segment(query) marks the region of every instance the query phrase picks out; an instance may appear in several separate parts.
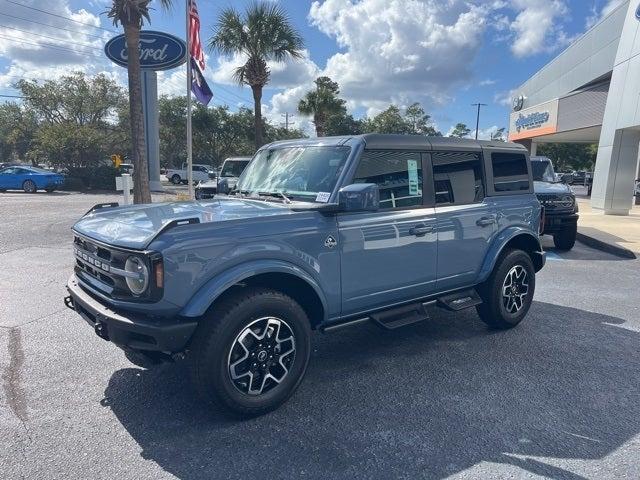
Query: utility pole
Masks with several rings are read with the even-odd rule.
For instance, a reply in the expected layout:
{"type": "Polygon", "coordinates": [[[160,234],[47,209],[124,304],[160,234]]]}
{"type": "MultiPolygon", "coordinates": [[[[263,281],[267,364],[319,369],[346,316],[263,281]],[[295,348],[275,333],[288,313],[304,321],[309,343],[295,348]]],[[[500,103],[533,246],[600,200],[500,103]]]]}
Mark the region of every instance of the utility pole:
{"type": "Polygon", "coordinates": [[[476,103],[471,105],[477,107],[477,117],[476,126],[475,137],[476,141],[478,139],[479,123],[480,114],[480,110],[482,106],[487,106],[487,104],[481,103],[476,103]]]}
{"type": "Polygon", "coordinates": [[[283,125],[286,131],[290,130],[289,129],[289,126],[294,124],[295,122],[290,121],[290,117],[291,118],[295,117],[287,112],[283,114],[280,115],[285,118],[285,122],[280,124],[283,125]]]}

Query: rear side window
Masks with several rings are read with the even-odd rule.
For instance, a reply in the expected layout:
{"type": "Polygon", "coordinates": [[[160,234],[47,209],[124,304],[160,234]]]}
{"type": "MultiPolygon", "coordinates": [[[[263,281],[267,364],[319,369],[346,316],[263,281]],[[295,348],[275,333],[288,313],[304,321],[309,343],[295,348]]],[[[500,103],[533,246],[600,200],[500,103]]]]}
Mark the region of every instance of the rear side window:
{"type": "Polygon", "coordinates": [[[421,157],[420,153],[414,152],[390,151],[364,151],[354,177],[353,183],[373,183],[378,185],[380,194],[380,207],[384,209],[403,208],[422,205],[423,201],[422,183],[423,179],[421,157]]]}
{"type": "Polygon", "coordinates": [[[530,191],[530,182],[525,154],[493,152],[491,156],[494,186],[495,192],[507,192],[530,191]]]}
{"type": "Polygon", "coordinates": [[[460,205],[477,203],[482,201],[485,195],[482,172],[482,164],[480,154],[473,152],[434,152],[432,156],[436,205],[460,205]]]}

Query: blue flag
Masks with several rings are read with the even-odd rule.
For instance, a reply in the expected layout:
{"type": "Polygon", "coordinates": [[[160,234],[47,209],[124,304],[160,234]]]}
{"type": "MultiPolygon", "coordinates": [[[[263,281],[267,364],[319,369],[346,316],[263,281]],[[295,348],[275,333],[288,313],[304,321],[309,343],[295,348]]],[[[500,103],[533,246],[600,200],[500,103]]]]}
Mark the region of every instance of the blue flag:
{"type": "Polygon", "coordinates": [[[191,56],[190,58],[192,73],[192,80],[191,89],[193,93],[199,102],[207,106],[213,97],[213,94],[195,60],[191,56]]]}

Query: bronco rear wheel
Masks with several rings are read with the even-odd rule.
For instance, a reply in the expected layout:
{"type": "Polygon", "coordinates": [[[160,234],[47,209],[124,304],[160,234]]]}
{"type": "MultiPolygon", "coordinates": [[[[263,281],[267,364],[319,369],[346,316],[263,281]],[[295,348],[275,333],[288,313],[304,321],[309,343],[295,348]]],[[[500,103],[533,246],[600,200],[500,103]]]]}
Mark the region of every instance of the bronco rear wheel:
{"type": "Polygon", "coordinates": [[[488,325],[493,328],[506,329],[514,327],[524,319],[532,303],[535,290],[535,270],[530,256],[522,250],[508,250],[502,254],[489,278],[478,290],[484,302],[476,307],[480,318],[488,325]]]}
{"type": "Polygon", "coordinates": [[[245,417],[261,415],[277,408],[289,398],[301,382],[307,367],[310,351],[310,326],[306,313],[299,304],[286,295],[274,290],[263,288],[249,288],[224,300],[210,311],[209,318],[203,319],[194,336],[191,352],[191,367],[194,383],[201,396],[208,402],[234,415],[245,417]]]}

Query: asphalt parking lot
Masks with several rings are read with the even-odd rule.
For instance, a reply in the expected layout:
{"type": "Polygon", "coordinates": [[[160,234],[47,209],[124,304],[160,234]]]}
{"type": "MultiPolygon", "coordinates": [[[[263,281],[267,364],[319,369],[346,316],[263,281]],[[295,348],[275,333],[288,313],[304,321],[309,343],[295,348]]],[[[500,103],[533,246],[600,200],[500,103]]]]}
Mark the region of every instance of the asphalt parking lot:
{"type": "Polygon", "coordinates": [[[116,196],[60,193],[49,194],[0,193],[0,478],[179,478],[183,479],[276,478],[538,478],[597,479],[640,478],[640,260],[623,260],[578,244],[569,254],[550,250],[549,262],[539,276],[535,302],[526,321],[510,332],[489,331],[472,310],[457,315],[437,311],[432,320],[390,332],[364,326],[325,335],[314,333],[312,358],[306,379],[293,398],[276,413],[248,421],[234,421],[204,409],[194,396],[183,365],[164,365],[146,371],[129,363],[118,349],[98,338],[75,313],[63,307],[64,286],[72,267],[70,225],[95,203],[117,200],[116,196]]]}

